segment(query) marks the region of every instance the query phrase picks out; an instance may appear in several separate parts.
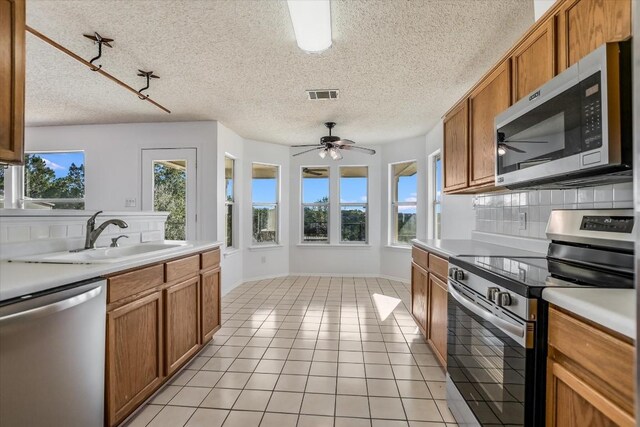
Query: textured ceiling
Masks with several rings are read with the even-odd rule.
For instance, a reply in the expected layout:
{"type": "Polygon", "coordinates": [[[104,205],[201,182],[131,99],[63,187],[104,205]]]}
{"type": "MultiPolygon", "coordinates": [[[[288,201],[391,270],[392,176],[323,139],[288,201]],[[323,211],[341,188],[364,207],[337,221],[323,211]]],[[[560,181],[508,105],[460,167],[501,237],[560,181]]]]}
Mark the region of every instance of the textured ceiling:
{"type": "Polygon", "coordinates": [[[286,2],[273,0],[189,1],[167,0],[28,0],[26,23],[87,59],[95,56],[96,47],[81,34],[94,32],[115,39],[114,49],[104,48],[103,68],[136,88],[144,87],[144,79],[136,76],[136,69],[153,70],[162,79],[153,80],[149,95],[173,111],[169,115],[130,94],[29,34],[27,38],[27,125],[42,125],[201,120],[218,120],[245,138],[285,144],[312,143],[326,133],[321,122],[331,120],[339,123],[334,133],[361,143],[381,143],[426,133],[438,119],[512,44],[533,23],[533,0],[332,0],[333,47],[319,55],[308,55],[297,49],[286,2]],[[307,101],[305,89],[340,88],[339,101],[307,101]]]}

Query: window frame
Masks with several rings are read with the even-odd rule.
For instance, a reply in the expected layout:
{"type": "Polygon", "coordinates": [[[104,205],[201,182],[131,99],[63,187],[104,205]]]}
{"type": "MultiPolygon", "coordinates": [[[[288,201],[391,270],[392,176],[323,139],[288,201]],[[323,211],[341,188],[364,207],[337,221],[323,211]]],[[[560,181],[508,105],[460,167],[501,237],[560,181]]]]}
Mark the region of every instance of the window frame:
{"type": "Polygon", "coordinates": [[[224,193],[225,201],[225,250],[231,250],[236,249],[240,246],[237,245],[236,226],[237,223],[236,218],[236,163],[237,158],[226,152],[224,156],[225,166],[225,175],[224,179],[225,187],[224,193]],[[231,190],[232,196],[230,202],[227,197],[226,178],[226,160],[228,159],[232,161],[232,174],[231,178],[232,182],[232,186],[231,190]],[[227,218],[229,214],[229,207],[231,207],[231,236],[227,236],[227,218]],[[231,237],[231,245],[228,244],[229,237],[231,237]]]}
{"type": "Polygon", "coordinates": [[[416,163],[416,175],[418,175],[418,163],[417,159],[412,159],[389,163],[388,167],[389,185],[389,246],[406,248],[411,246],[410,242],[406,243],[398,241],[397,219],[400,207],[405,206],[414,207],[416,212],[416,238],[417,236],[418,206],[417,196],[418,190],[418,183],[416,178],[416,202],[399,202],[395,187],[394,172],[394,166],[399,164],[412,163],[416,163]]]}
{"type": "Polygon", "coordinates": [[[250,223],[251,231],[252,246],[257,247],[272,246],[276,246],[280,245],[280,217],[281,177],[281,165],[262,162],[251,162],[251,179],[252,185],[251,190],[251,219],[250,223]],[[276,168],[276,198],[275,203],[254,202],[253,197],[253,173],[255,164],[256,165],[268,166],[276,168]],[[253,216],[255,207],[269,207],[275,205],[275,213],[276,217],[275,224],[275,232],[274,241],[263,242],[259,242],[255,239],[253,227],[253,216]]]}
{"type": "Polygon", "coordinates": [[[369,242],[369,195],[370,191],[369,168],[367,165],[340,165],[338,173],[338,196],[339,206],[338,210],[339,216],[338,220],[339,228],[339,243],[347,245],[367,245],[369,242]],[[342,203],[342,168],[356,168],[361,167],[366,169],[366,195],[367,201],[363,203],[352,202],[346,203],[342,203]],[[342,219],[342,207],[365,207],[365,240],[351,241],[343,240],[342,219]]]}
{"type": "MultiPolygon", "coordinates": [[[[442,204],[443,188],[440,189],[441,193],[440,200],[437,199],[436,177],[437,171],[436,164],[438,160],[441,162],[441,171],[442,169],[442,154],[440,149],[436,150],[428,156],[428,174],[429,178],[428,187],[428,228],[427,232],[430,239],[441,239],[442,223],[440,223],[440,234],[437,233],[437,229],[436,222],[437,218],[436,209],[440,205],[441,215],[442,220],[442,204]]],[[[443,180],[443,176],[440,181],[442,186],[443,180]]]]}
{"type": "Polygon", "coordinates": [[[25,192],[26,188],[25,181],[25,165],[13,166],[9,166],[5,171],[4,208],[8,208],[29,209],[24,207],[26,202],[54,203],[51,210],[55,210],[55,203],[83,203],[82,209],[60,209],[63,210],[84,210],[86,206],[86,150],[72,149],[68,150],[25,151],[25,164],[27,155],[38,154],[83,153],[83,165],[85,168],[85,193],[83,198],[27,198],[25,192]]]}
{"type": "Polygon", "coordinates": [[[305,245],[329,245],[331,241],[331,167],[327,165],[304,165],[300,167],[300,236],[300,244],[305,245]],[[326,203],[304,203],[304,184],[303,169],[308,169],[317,169],[319,168],[326,169],[328,174],[327,178],[328,180],[328,190],[327,197],[328,199],[326,203]],[[305,207],[326,207],[327,211],[327,236],[326,240],[320,241],[305,241],[304,225],[305,214],[304,216],[305,207]]]}

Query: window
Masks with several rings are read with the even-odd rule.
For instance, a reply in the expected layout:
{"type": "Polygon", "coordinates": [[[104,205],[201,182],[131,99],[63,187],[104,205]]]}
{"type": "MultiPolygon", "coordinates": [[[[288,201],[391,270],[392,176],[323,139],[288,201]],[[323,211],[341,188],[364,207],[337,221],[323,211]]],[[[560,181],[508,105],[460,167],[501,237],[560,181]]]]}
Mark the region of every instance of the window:
{"type": "Polygon", "coordinates": [[[259,244],[270,243],[275,245],[278,241],[278,228],[279,174],[279,166],[256,163],[252,163],[252,212],[253,234],[253,242],[259,244]]]}
{"type": "Polygon", "coordinates": [[[417,163],[414,161],[391,164],[391,199],[392,203],[391,210],[391,223],[392,227],[391,240],[391,244],[398,245],[408,245],[412,239],[416,238],[417,180],[417,163]]]}
{"type": "Polygon", "coordinates": [[[234,179],[235,167],[235,159],[225,156],[225,219],[226,241],[226,247],[234,247],[233,224],[235,183],[234,179]]]}
{"type": "Polygon", "coordinates": [[[433,172],[432,181],[433,185],[432,198],[432,216],[433,238],[437,239],[441,239],[441,211],[442,189],[442,163],[440,154],[439,152],[432,157],[433,165],[433,172]]]}
{"type": "Polygon", "coordinates": [[[24,208],[57,209],[84,209],[85,181],[84,152],[79,151],[75,152],[52,152],[30,153],[25,155],[23,195],[24,208]]]}
{"type": "Polygon", "coordinates": [[[329,243],[329,200],[329,167],[302,167],[302,209],[303,225],[302,242],[310,242],[329,243]]]}
{"type": "Polygon", "coordinates": [[[368,168],[365,166],[345,166],[340,168],[340,222],[341,242],[367,242],[368,193],[368,168]]]}

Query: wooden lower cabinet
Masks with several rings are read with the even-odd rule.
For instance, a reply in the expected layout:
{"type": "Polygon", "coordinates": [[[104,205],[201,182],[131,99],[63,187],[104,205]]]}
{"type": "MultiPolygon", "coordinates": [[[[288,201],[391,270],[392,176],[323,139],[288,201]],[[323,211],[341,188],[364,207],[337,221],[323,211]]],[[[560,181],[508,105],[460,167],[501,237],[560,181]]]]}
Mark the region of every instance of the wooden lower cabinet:
{"type": "Polygon", "coordinates": [[[446,283],[433,274],[429,274],[429,305],[428,309],[429,317],[427,338],[436,356],[439,360],[442,366],[446,367],[447,342],[448,329],[447,312],[448,292],[446,283]]]}
{"type": "Polygon", "coordinates": [[[426,334],[427,327],[427,304],[428,282],[428,272],[416,264],[412,262],[411,285],[412,309],[412,313],[416,322],[421,329],[423,334],[426,334]]]}
{"type": "Polygon", "coordinates": [[[165,362],[167,375],[171,375],[198,351],[200,347],[200,281],[198,276],[192,278],[171,286],[165,289],[165,337],[166,355],[165,362]]]}
{"type": "Polygon", "coordinates": [[[218,268],[201,273],[200,277],[201,287],[201,340],[203,343],[211,339],[220,326],[220,268],[218,268]]]}
{"type": "Polygon", "coordinates": [[[108,277],[106,357],[105,425],[109,427],[117,426],[167,381],[198,352],[220,327],[220,285],[219,248],[215,250],[168,261],[164,263],[142,266],[136,269],[116,274],[108,277]]]}
{"type": "Polygon", "coordinates": [[[448,268],[448,260],[415,246],[412,250],[411,291],[412,302],[411,304],[412,314],[422,333],[442,366],[446,368],[448,327],[447,314],[448,293],[446,279],[448,268]]]}
{"type": "Polygon", "coordinates": [[[613,334],[552,306],[549,311],[549,333],[547,371],[546,423],[547,427],[618,426],[635,426],[634,410],[635,386],[633,373],[634,361],[634,346],[630,339],[613,334]]]}
{"type": "Polygon", "coordinates": [[[162,292],[158,291],[122,306],[107,313],[107,324],[106,387],[107,397],[106,402],[107,422],[110,426],[115,425],[123,419],[151,394],[162,383],[163,377],[163,315],[162,292]]]}

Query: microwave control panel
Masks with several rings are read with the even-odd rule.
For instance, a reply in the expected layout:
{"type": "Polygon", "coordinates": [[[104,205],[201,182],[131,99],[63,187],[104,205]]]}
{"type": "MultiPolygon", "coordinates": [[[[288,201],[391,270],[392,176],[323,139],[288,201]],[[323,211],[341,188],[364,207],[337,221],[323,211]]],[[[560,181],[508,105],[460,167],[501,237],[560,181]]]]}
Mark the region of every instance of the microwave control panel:
{"type": "Polygon", "coordinates": [[[584,151],[602,147],[602,105],[601,107],[602,90],[600,78],[601,73],[599,71],[580,82],[582,107],[582,142],[584,151]]]}

